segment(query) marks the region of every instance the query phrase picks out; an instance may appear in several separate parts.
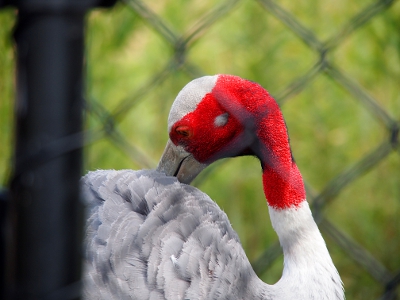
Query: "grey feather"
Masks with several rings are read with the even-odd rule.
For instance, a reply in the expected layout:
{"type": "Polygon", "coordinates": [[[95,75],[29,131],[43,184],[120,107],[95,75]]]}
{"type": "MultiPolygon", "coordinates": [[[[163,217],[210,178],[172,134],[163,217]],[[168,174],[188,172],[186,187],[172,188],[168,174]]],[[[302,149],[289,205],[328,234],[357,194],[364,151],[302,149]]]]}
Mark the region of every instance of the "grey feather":
{"type": "Polygon", "coordinates": [[[176,178],[167,176],[152,170],[136,171],[127,170],[119,171],[102,171],[89,172],[82,180],[83,192],[88,211],[85,245],[86,249],[84,287],[84,299],[268,299],[264,285],[260,283],[244,253],[237,234],[233,230],[227,217],[209,197],[195,188],[178,182],[176,178]]]}
{"type": "MultiPolygon", "coordinates": [[[[168,177],[156,171],[101,171],[91,172],[82,179],[83,191],[88,213],[85,243],[86,253],[84,271],[84,298],[89,299],[277,299],[283,300],[300,299],[326,300],[344,299],[341,281],[313,217],[307,201],[296,196],[296,201],[301,200],[288,207],[268,206],[271,223],[279,238],[284,254],[284,267],[281,279],[272,286],[262,282],[253,271],[240,243],[238,236],[233,230],[225,213],[206,195],[195,188],[178,182],[190,182],[208,163],[196,161],[196,153],[189,153],[188,141],[174,142],[170,139],[167,144],[157,170],[177,177],[168,177]]],[[[230,75],[215,75],[196,79],[183,88],[173,104],[168,120],[168,133],[184,116],[194,111],[205,96],[210,93],[219,106],[229,108],[226,113],[215,117],[211,128],[223,126],[235,116],[242,124],[229,133],[229,141],[222,150],[218,144],[214,145],[216,152],[205,161],[211,162],[215,159],[254,152],[265,166],[275,168],[275,161],[270,161],[268,142],[264,145],[255,130],[256,122],[263,131],[265,114],[250,114],[237,104],[236,89],[244,89],[250,93],[254,89],[267,95],[265,101],[273,103],[267,92],[259,86],[230,75]],[[220,86],[223,91],[217,88],[213,93],[219,79],[242,83],[231,88],[220,86]],[[230,103],[232,96],[236,99],[230,103]]],[[[278,171],[278,175],[287,182],[291,190],[289,173],[278,171]]],[[[290,159],[290,151],[277,151],[286,153],[282,160],[290,159]]],[[[263,112],[266,104],[262,101],[258,111],[263,112]]],[[[286,195],[289,188],[282,188],[280,192],[286,195]]],[[[301,177],[293,181],[302,186],[301,177]]],[[[277,138],[275,131],[268,139],[277,138]]],[[[282,143],[288,143],[286,134],[282,143]]],[[[288,144],[281,149],[290,150],[288,144]]],[[[283,125],[284,120],[277,114],[283,125]]]]}

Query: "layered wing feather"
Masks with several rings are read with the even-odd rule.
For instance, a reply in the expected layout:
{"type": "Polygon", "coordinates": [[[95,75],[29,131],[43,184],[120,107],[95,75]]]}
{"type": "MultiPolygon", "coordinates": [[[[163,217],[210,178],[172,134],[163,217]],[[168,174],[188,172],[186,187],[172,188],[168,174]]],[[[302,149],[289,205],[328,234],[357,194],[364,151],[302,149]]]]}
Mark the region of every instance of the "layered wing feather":
{"type": "Polygon", "coordinates": [[[241,246],[238,236],[233,230],[225,213],[207,195],[192,187],[178,182],[176,178],[166,176],[153,170],[137,171],[126,170],[118,171],[103,170],[88,173],[82,180],[84,198],[88,208],[88,219],[86,229],[85,245],[86,249],[84,287],[84,298],[89,299],[254,299],[259,297],[266,297],[259,286],[259,280],[254,273],[241,246]]]}

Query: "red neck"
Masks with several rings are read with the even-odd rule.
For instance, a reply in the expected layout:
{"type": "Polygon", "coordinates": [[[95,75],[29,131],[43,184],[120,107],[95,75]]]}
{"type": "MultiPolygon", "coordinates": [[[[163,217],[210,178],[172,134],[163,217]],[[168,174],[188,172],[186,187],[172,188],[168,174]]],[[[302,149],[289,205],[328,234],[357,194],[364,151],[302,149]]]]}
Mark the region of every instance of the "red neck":
{"type": "Polygon", "coordinates": [[[287,130],[282,114],[274,99],[271,98],[267,101],[270,101],[268,114],[261,120],[257,127],[259,128],[257,133],[262,149],[260,158],[263,170],[263,182],[264,192],[269,205],[278,209],[283,209],[291,207],[298,207],[306,198],[303,180],[299,170],[292,157],[287,130]]]}
{"type": "Polygon", "coordinates": [[[294,162],[288,162],[288,165],[277,170],[264,166],[263,179],[264,192],[268,202],[268,204],[276,209],[284,209],[292,207],[297,207],[306,199],[304,186],[302,178],[297,166],[294,162]]]}
{"type": "MultiPolygon", "coordinates": [[[[266,198],[270,206],[279,209],[283,209],[291,207],[298,207],[302,201],[306,198],[303,180],[297,166],[293,160],[290,148],[286,125],[280,109],[277,103],[264,88],[257,84],[234,76],[229,76],[221,75],[218,80],[218,86],[224,91],[231,90],[230,99],[236,102],[240,102],[241,107],[246,107],[248,113],[252,115],[257,129],[257,135],[259,142],[256,151],[253,150],[261,161],[263,169],[263,185],[266,198]]],[[[218,93],[218,88],[213,92],[218,93]]]]}

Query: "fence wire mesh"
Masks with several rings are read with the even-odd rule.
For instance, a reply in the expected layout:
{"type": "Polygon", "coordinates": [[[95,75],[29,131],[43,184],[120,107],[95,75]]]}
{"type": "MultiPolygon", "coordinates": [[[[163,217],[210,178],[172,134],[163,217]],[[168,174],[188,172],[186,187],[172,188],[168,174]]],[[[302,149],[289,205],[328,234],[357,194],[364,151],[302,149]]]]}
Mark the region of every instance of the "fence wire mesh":
{"type": "MultiPolygon", "coordinates": [[[[369,274],[381,291],[381,299],[395,299],[400,273],[398,261],[392,265],[387,266],[361,243],[328,218],[331,204],[345,188],[376,167],[393,153],[399,154],[398,132],[399,123],[386,107],[379,101],[351,75],[347,74],[345,65],[341,66],[332,58],[332,54],[346,42],[349,37],[386,11],[390,10],[395,1],[376,1],[365,6],[360,5],[355,13],[337,27],[324,39],[319,38],[318,34],[304,25],[301,19],[277,1],[257,0],[254,9],[262,12],[253,19],[251,15],[247,17],[248,22],[262,22],[257,17],[273,18],[285,26],[283,30],[292,32],[292,38],[300,40],[316,57],[315,62],[299,76],[297,76],[273,95],[280,104],[285,107],[299,94],[321,76],[325,76],[338,85],[356,100],[384,130],[386,136],[365,154],[349,164],[329,180],[320,188],[314,190],[312,182],[307,182],[308,197],[313,207],[313,212],[323,234],[340,248],[342,253],[362,267],[363,271],[369,274]]],[[[100,137],[108,139],[129,155],[139,167],[155,167],[155,161],[138,144],[130,142],[117,126],[143,101],[150,101],[152,91],[170,84],[171,77],[184,75],[191,79],[207,74],[203,65],[191,58],[191,54],[202,40],[207,40],[218,23],[234,14],[248,14],[242,1],[234,0],[221,2],[203,7],[203,14],[199,15],[190,11],[189,6],[182,3],[176,15],[187,14],[193,17],[189,25],[173,26],[172,22],[160,7],[135,0],[128,0],[124,2],[132,11],[133,16],[146,24],[152,33],[158,35],[159,41],[169,52],[153,74],[149,75],[130,95],[116,104],[114,109],[106,109],[98,101],[91,101],[88,110],[102,124],[96,132],[100,137]]],[[[281,256],[281,250],[277,241],[268,247],[252,261],[257,274],[263,275],[281,256]]],[[[196,181],[196,186],[202,186],[205,178],[215,171],[211,168],[196,181]]],[[[350,285],[350,298],[364,297],[350,285]]],[[[247,47],[260,47],[259,52],[269,45],[255,44],[246,44],[247,47]]],[[[352,274],[344,274],[344,280],[347,288],[346,278],[352,274]]],[[[400,232],[396,229],[396,239],[400,232]]],[[[269,34],[269,39],[275,38],[269,34]]],[[[209,64],[215,59],[211,58],[209,64]]],[[[376,297],[371,295],[365,297],[376,297]]]]}
{"type": "MultiPolygon", "coordinates": [[[[179,1],[175,4],[144,2],[136,0],[126,0],[111,12],[95,12],[89,17],[87,82],[88,90],[86,109],[88,116],[86,135],[87,139],[87,169],[128,167],[141,168],[154,168],[162,151],[167,135],[165,127],[168,109],[175,95],[188,80],[211,73],[232,73],[257,81],[270,90],[283,109],[289,126],[294,153],[301,170],[305,175],[308,201],[312,204],[314,216],[323,234],[344,282],[348,299],[398,299],[400,280],[400,225],[395,214],[400,213],[399,154],[399,83],[400,75],[399,66],[393,67],[393,72],[370,86],[360,71],[346,72],[350,58],[343,59],[343,48],[363,47],[355,44],[376,33],[370,27],[378,27],[378,34],[394,27],[395,52],[385,52],[394,65],[399,64],[400,44],[399,1],[388,0],[354,4],[333,9],[333,4],[323,3],[327,19],[330,9],[341,14],[325,33],[326,27],[318,24],[324,16],[303,20],[302,10],[293,9],[293,3],[282,1],[259,0],[253,1],[237,0],[197,3],[179,1]],[[363,117],[353,116],[357,133],[365,134],[363,142],[346,156],[334,150],[323,155],[321,159],[331,156],[337,157],[326,164],[336,164],[323,175],[320,167],[310,168],[315,176],[307,175],[307,163],[323,164],[313,156],[326,149],[322,147],[308,154],[302,154],[301,138],[307,143],[319,143],[322,139],[308,137],[319,132],[302,135],[295,129],[297,122],[303,122],[299,97],[309,98],[314,96],[316,84],[321,90],[317,97],[330,92],[327,87],[345,100],[323,107],[334,120],[349,108],[349,115],[356,113],[363,117]],[[393,187],[387,199],[375,199],[380,193],[360,197],[365,199],[352,202],[349,196],[364,190],[371,194],[371,188],[366,187],[372,180],[375,187],[389,180],[393,187]],[[386,214],[375,218],[354,216],[355,224],[336,217],[341,214],[350,219],[352,214],[345,214],[346,207],[354,210],[374,198],[375,204],[366,204],[360,211],[370,210],[371,215],[384,213],[372,211],[379,205],[384,205],[386,214]],[[260,53],[258,58],[248,64],[241,64],[240,55],[247,52],[251,56],[260,53]],[[379,84],[390,77],[391,92],[377,92],[379,84]],[[133,67],[124,70],[125,60],[128,56],[136,62],[133,67]],[[370,238],[365,232],[373,228],[381,238],[370,238]],[[110,143],[116,147],[122,155],[109,154],[110,143]],[[375,171],[379,174],[363,184],[363,178],[375,171]],[[225,46],[225,50],[209,49],[218,42],[225,46]],[[282,73],[294,73],[282,78],[279,72],[279,65],[284,65],[282,73]],[[105,49],[113,54],[112,58],[104,57],[105,49]],[[362,36],[350,42],[353,36],[362,31],[362,36]],[[351,224],[366,230],[350,230],[351,224]],[[115,70],[109,70],[109,63],[118,65],[115,70]],[[245,34],[235,30],[243,24],[245,34]],[[382,227],[379,223],[389,215],[392,221],[385,220],[382,227]],[[353,186],[357,186],[354,192],[347,192],[353,186]],[[90,35],[95,30],[102,33],[90,35]],[[107,88],[114,91],[107,94],[107,88]],[[110,96],[112,101],[104,102],[110,96]]],[[[257,218],[243,204],[231,213],[228,201],[220,204],[227,212],[240,236],[257,274],[267,281],[275,280],[279,273],[282,258],[279,243],[272,233],[265,234],[259,243],[254,241],[261,233],[253,228],[235,224],[257,218]],[[236,215],[241,213],[251,214],[246,220],[236,215]]],[[[232,172],[227,163],[221,162],[209,168],[194,182],[205,191],[223,175],[217,169],[232,172]]],[[[352,137],[344,139],[342,131],[334,130],[337,124],[329,125],[338,150],[344,152],[352,137]]],[[[263,197],[252,189],[263,189],[258,185],[246,187],[254,202],[263,197]]],[[[209,194],[218,202],[219,194],[210,190],[209,194]]],[[[233,185],[229,182],[221,184],[220,191],[233,185]]],[[[306,105],[321,105],[316,100],[306,105]]],[[[247,182],[256,178],[249,174],[247,182]]],[[[322,11],[320,5],[315,11],[322,11]]],[[[371,72],[367,66],[365,72],[371,72]]],[[[257,227],[264,227],[261,222],[257,227]]]]}
{"type": "MultiPolygon", "coordinates": [[[[364,7],[360,6],[359,10],[323,40],[319,38],[316,33],[306,27],[297,16],[275,1],[258,0],[258,9],[262,9],[265,18],[274,18],[285,25],[285,30],[290,31],[316,55],[316,62],[300,76],[294,79],[281,90],[274,94],[277,101],[283,106],[309,86],[320,76],[326,76],[345,90],[384,128],[386,135],[378,144],[362,157],[346,166],[341,172],[326,182],[319,192],[315,192],[310,182],[308,182],[308,197],[313,207],[313,213],[324,235],[332,241],[352,260],[361,266],[381,288],[382,294],[381,299],[395,299],[400,272],[398,263],[387,267],[364,246],[326,217],[329,212],[325,207],[330,205],[345,188],[374,168],[394,152],[399,154],[399,145],[398,141],[399,121],[394,118],[384,106],[369,93],[368,89],[360,85],[357,80],[343,70],[346,67],[335,64],[330,55],[345,42],[347,38],[385,11],[391,9],[394,1],[375,1],[364,7]]],[[[135,144],[128,141],[116,126],[143,100],[153,91],[179,72],[184,72],[190,79],[206,74],[201,65],[188,58],[197,42],[202,39],[207,39],[207,35],[219,21],[229,16],[235,11],[243,9],[243,14],[247,13],[241,5],[243,1],[226,1],[209,7],[205,13],[194,20],[188,28],[182,27],[179,33],[164,17],[142,1],[126,0],[126,5],[159,36],[171,51],[160,68],[130,95],[116,105],[114,110],[107,110],[94,100],[88,109],[91,114],[95,114],[103,126],[98,132],[115,143],[142,167],[154,167],[155,163],[135,144]]],[[[265,273],[280,256],[281,251],[277,241],[264,250],[253,262],[254,268],[259,275],[265,273]]],[[[208,170],[196,183],[202,186],[202,180],[212,172],[208,170]]],[[[183,8],[178,14],[186,13],[190,15],[190,11],[184,12],[183,8]]],[[[260,47],[249,43],[248,47],[260,47]]],[[[397,239],[399,231],[397,227],[396,231],[397,239]]]]}

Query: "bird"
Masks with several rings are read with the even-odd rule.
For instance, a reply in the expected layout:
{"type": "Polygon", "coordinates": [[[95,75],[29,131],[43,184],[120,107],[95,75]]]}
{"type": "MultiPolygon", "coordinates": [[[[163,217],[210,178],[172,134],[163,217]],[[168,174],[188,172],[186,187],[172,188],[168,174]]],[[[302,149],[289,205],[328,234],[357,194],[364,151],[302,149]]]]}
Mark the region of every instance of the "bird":
{"type": "Polygon", "coordinates": [[[330,256],[324,240],[313,218],[306,196],[303,180],[292,154],[287,128],[281,111],[276,101],[260,84],[234,75],[219,74],[200,77],[189,82],[178,94],[172,105],[168,120],[169,138],[156,170],[99,170],[90,172],[82,178],[82,193],[88,212],[85,235],[85,251],[83,284],[83,295],[85,299],[268,299],[345,299],[343,284],[330,256]],[[249,155],[257,157],[261,164],[263,188],[272,225],[279,239],[284,254],[284,265],[281,278],[274,284],[264,283],[255,273],[227,216],[209,196],[189,184],[205,168],[220,158],[249,155]]]}

